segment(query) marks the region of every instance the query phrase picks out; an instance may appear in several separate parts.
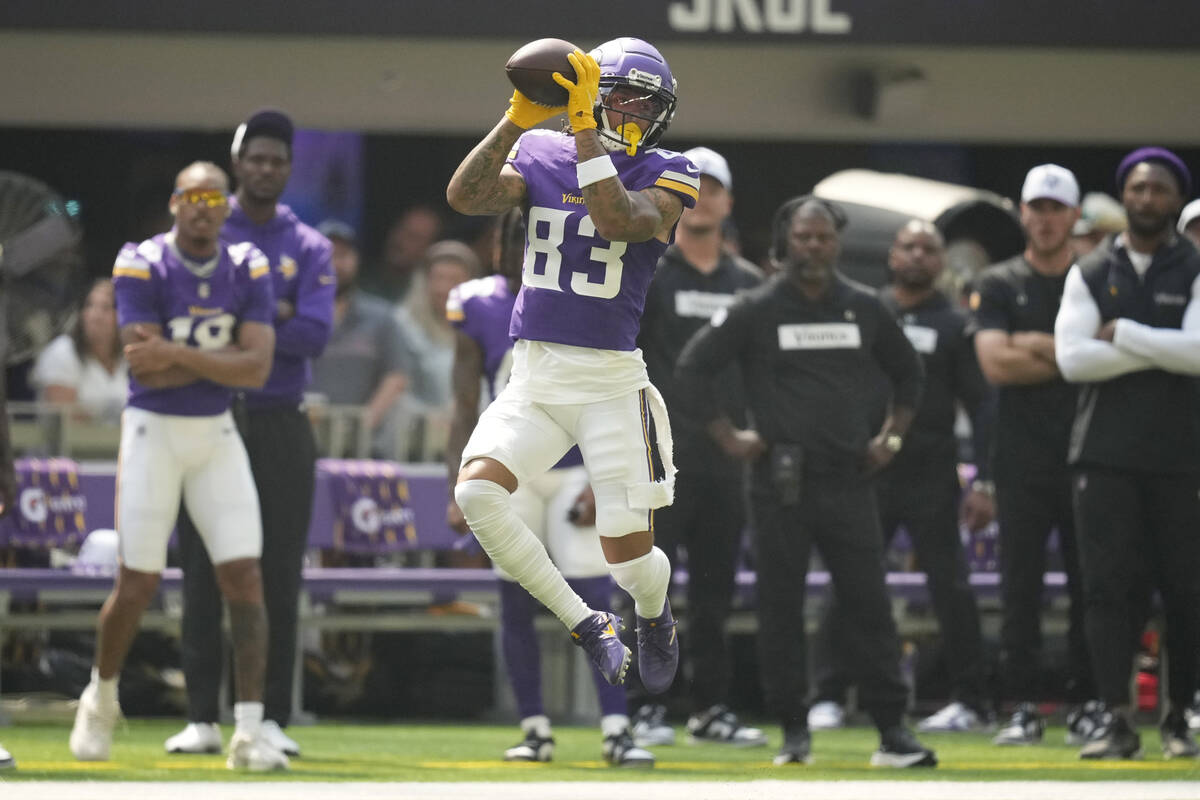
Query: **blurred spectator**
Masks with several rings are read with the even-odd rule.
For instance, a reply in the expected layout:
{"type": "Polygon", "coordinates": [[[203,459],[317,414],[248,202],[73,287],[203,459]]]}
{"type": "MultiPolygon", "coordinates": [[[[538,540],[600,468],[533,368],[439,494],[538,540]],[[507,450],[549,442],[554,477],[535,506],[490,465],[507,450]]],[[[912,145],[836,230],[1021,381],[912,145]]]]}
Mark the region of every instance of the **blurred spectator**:
{"type": "Polygon", "coordinates": [[[1177,225],[1177,231],[1192,241],[1196,246],[1200,248],[1200,198],[1188,203],[1181,211],[1177,225]]]}
{"type": "Polygon", "coordinates": [[[412,206],[401,212],[389,226],[385,235],[381,257],[377,269],[363,280],[363,290],[395,303],[403,301],[411,289],[413,279],[430,245],[437,240],[442,230],[443,224],[440,216],[431,206],[421,204],[412,206]]]}
{"type": "Polygon", "coordinates": [[[481,267],[475,252],[463,242],[444,240],[430,246],[414,277],[410,291],[396,311],[396,319],[414,355],[411,374],[411,390],[407,397],[413,401],[415,410],[449,411],[453,398],[451,379],[456,337],[455,331],[446,317],[446,304],[451,288],[481,275],[481,267]]]}
{"type": "MultiPolygon", "coordinates": [[[[922,358],[926,377],[926,392],[902,449],[880,474],[876,487],[883,534],[889,541],[903,525],[915,549],[918,567],[925,573],[950,672],[953,701],[918,724],[918,730],[930,732],[961,732],[984,729],[990,718],[986,696],[983,644],[978,611],[959,534],[958,444],[954,428],[958,403],[970,414],[976,436],[975,451],[985,455],[990,391],[979,369],[971,342],[964,335],[967,317],[937,286],[945,265],[945,245],[941,234],[931,222],[913,219],[899,230],[887,257],[892,283],[880,292],[880,300],[899,319],[909,340],[922,358]]],[[[849,670],[844,663],[846,623],[836,600],[826,615],[813,649],[818,701],[808,715],[810,728],[833,727],[841,720],[849,670]]],[[[972,531],[991,523],[993,489],[987,478],[986,463],[982,463],[978,478],[962,500],[962,515],[972,531]]]]}
{"type": "MultiPolygon", "coordinates": [[[[1068,701],[1082,703],[1092,698],[1093,682],[1084,635],[1082,589],[1079,579],[1067,461],[1068,442],[1076,407],[1076,390],[1062,379],[1055,358],[1054,324],[1068,270],[1075,260],[1069,237],[1079,214],[1079,189],[1074,174],[1059,165],[1045,164],[1030,169],[1021,191],[1021,220],[1028,239],[1024,253],[984,270],[970,299],[975,349],[985,377],[998,388],[992,467],[995,482],[1002,589],[1001,668],[1002,700],[1014,703],[1011,718],[993,738],[997,745],[1031,745],[1042,741],[1045,723],[1035,704],[1042,643],[1041,620],[1047,541],[1056,528],[1070,602],[1068,641],[1068,701]]],[[[1068,738],[1087,735],[1088,716],[1077,714],[1071,718],[1082,727],[1069,729],[1068,738]]]]}
{"type": "Polygon", "coordinates": [[[317,228],[332,242],[332,262],[337,282],[333,332],[323,354],[313,361],[313,377],[310,390],[321,395],[328,403],[366,406],[365,424],[376,436],[376,455],[389,456],[386,442],[380,441],[384,422],[396,401],[406,391],[412,356],[392,312],[392,308],[386,301],[363,293],[358,288],[360,257],[355,229],[343,222],[328,219],[317,228]]]}
{"type": "Polygon", "coordinates": [[[38,355],[32,374],[32,381],[39,391],[39,399],[55,404],[76,405],[79,417],[118,424],[128,388],[128,370],[122,352],[118,328],[112,280],[105,278],[96,281],[92,286],[70,332],[57,337],[38,355]]]}
{"type": "Polygon", "coordinates": [[[1091,252],[1109,233],[1118,233],[1125,230],[1127,223],[1124,209],[1116,199],[1102,192],[1088,192],[1083,198],[1080,208],[1080,217],[1072,228],[1071,247],[1077,259],[1091,252]]]}
{"type": "MultiPolygon", "coordinates": [[[[738,291],[747,290],[762,282],[757,267],[725,250],[724,225],[733,208],[732,177],[726,159],[712,149],[697,147],[684,153],[700,172],[700,194],[695,206],[682,211],[674,243],[661,257],[647,295],[638,344],[642,348],[650,380],[662,394],[671,418],[676,459],[694,467],[678,473],[673,504],[655,511],[655,539],[677,567],[686,563],[689,576],[686,605],[689,634],[681,640],[687,657],[687,685],[692,715],[687,725],[691,738],[740,746],[763,746],[768,742],[762,730],[743,725],[729,706],[733,664],[724,627],[732,607],[735,578],[745,520],[745,464],[723,452],[699,423],[676,412],[684,403],[674,377],[675,364],[686,342],[720,310],[729,306],[738,291]]],[[[674,731],[662,721],[667,709],[647,695],[639,679],[629,678],[631,702],[642,704],[635,713],[634,738],[642,746],[673,743],[674,731]]],[[[737,366],[730,366],[718,382],[721,407],[741,427],[746,426],[746,400],[737,366]]]]}

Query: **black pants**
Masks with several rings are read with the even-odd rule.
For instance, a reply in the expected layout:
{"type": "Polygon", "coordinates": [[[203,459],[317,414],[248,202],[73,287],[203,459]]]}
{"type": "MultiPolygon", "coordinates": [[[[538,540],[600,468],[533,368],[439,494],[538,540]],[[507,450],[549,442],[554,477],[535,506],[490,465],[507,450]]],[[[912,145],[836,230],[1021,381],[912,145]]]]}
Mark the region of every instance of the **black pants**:
{"type": "MultiPolygon", "coordinates": [[[[306,416],[294,407],[247,411],[239,420],[256,484],[262,514],[263,542],[261,564],[265,602],[269,625],[268,655],[264,693],[264,717],[286,726],[291,712],[295,652],[297,645],[298,598],[312,506],[316,450],[312,428],[306,416]]],[[[181,652],[188,696],[188,720],[215,723],[219,717],[219,689],[223,662],[221,625],[222,601],[209,555],[185,510],[179,518],[178,534],[180,558],[183,571],[183,615],[181,629],[181,652]]]]}
{"type": "MultiPolygon", "coordinates": [[[[939,624],[952,683],[953,698],[975,709],[985,706],[985,670],[982,638],[977,602],[969,581],[969,572],[959,535],[958,510],[960,491],[955,464],[951,463],[918,472],[886,472],[875,482],[885,548],[901,525],[905,527],[913,544],[918,566],[925,574],[934,612],[939,624]]],[[[834,601],[829,607],[814,642],[813,663],[817,699],[845,703],[848,670],[842,638],[848,624],[839,605],[834,601]]]]}
{"type": "MultiPolygon", "coordinates": [[[[693,709],[700,710],[728,701],[732,669],[725,624],[731,610],[741,537],[745,522],[745,482],[741,473],[727,475],[688,470],[677,475],[673,505],[655,511],[654,530],[656,544],[673,556],[672,564],[680,564],[679,552],[685,551],[688,574],[686,623],[687,630],[681,641],[689,684],[688,690],[693,709]]],[[[631,706],[637,706],[649,699],[638,680],[630,681],[629,698],[631,706]]]]}
{"type": "Polygon", "coordinates": [[[1074,496],[1086,606],[1086,632],[1101,700],[1113,705],[1130,704],[1130,682],[1135,646],[1145,620],[1146,598],[1149,586],[1159,589],[1165,613],[1169,692],[1172,705],[1178,711],[1190,705],[1197,682],[1197,658],[1200,646],[1200,500],[1196,497],[1200,480],[1193,474],[1159,474],[1098,468],[1081,469],[1075,477],[1074,496]]]}
{"type": "Polygon", "coordinates": [[[768,479],[756,472],[751,498],[754,517],[758,579],[759,657],[766,707],[786,724],[805,724],[807,717],[808,674],[804,612],[807,572],[812,548],[815,544],[832,578],[834,592],[846,620],[845,644],[849,677],[859,686],[863,705],[881,730],[901,722],[908,691],[899,671],[900,645],[886,586],[883,542],[873,487],[865,480],[805,477],[800,504],[782,505],[768,479]]]}
{"type": "Polygon", "coordinates": [[[1067,679],[1066,694],[1069,702],[1081,702],[1096,696],[1084,627],[1084,606],[1071,500],[1070,477],[1065,474],[1054,478],[1034,479],[996,475],[996,492],[1002,608],[1000,669],[1003,699],[1016,702],[1030,701],[1036,696],[1042,641],[1041,626],[1047,541],[1052,530],[1057,528],[1070,605],[1069,614],[1067,679]]]}

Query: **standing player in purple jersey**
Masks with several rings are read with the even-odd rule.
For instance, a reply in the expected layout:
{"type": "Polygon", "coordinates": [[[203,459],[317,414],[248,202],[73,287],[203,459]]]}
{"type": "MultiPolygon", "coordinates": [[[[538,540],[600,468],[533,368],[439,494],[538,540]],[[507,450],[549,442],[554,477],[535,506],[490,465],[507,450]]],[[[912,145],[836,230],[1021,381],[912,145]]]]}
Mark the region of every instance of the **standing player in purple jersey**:
{"type": "Polygon", "coordinates": [[[454,498],[491,559],[559,617],[611,684],[623,681],[631,655],[615,633],[621,619],[608,611],[593,610],[571,589],[536,537],[514,511],[510,495],[520,485],[543,473],[578,443],[596,499],[596,525],[611,575],[635,599],[640,674],[649,691],[661,692],[671,684],[678,663],[678,641],[667,597],[671,563],[653,539],[653,510],[671,503],[674,477],[669,427],[661,397],[650,383],[636,338],[649,283],[684,207],[693,207],[700,191],[698,171],[683,155],[656,147],[675,113],[676,83],[664,58],[653,46],[636,38],[620,38],[569,56],[576,78],[574,83],[557,72],[554,79],[569,91],[567,107],[539,107],[516,90],[505,116],[459,165],[446,190],[451,206],[465,214],[497,214],[518,206],[525,209],[527,232],[522,284],[512,315],[513,365],[510,383],[484,412],[464,451],[454,498]],[[525,130],[566,110],[570,131],[525,130]]]}
{"type": "MultiPolygon", "coordinates": [[[[453,375],[455,406],[446,458],[452,474],[458,467],[465,444],[479,417],[481,377],[486,380],[490,402],[510,379],[513,343],[508,333],[512,310],[520,287],[525,229],[520,209],[512,209],[503,216],[498,231],[497,274],[466,282],[451,290],[446,315],[458,330],[453,375]]],[[[607,605],[614,589],[594,526],[595,504],[578,448],[572,448],[553,469],[522,484],[512,496],[513,509],[544,545],[571,588],[589,605],[607,605]]],[[[496,567],[500,580],[501,644],[508,676],[516,701],[523,741],[505,751],[505,761],[549,761],[553,758],[554,742],[550,720],[544,709],[541,687],[540,650],[534,624],[538,602],[500,567],[496,567]]],[[[654,766],[653,754],[634,745],[624,689],[608,683],[598,670],[592,669],[600,706],[604,756],[613,766],[654,766]]],[[[459,506],[451,498],[447,512],[448,522],[461,533],[470,533],[459,506]]]]}
{"type": "MultiPolygon", "coordinates": [[[[298,600],[312,504],[316,450],[312,426],[301,408],[303,392],[311,377],[310,360],[322,352],[332,332],[336,279],[331,266],[332,244],[279,201],[291,173],[293,122],[279,110],[258,111],[237,129],[230,152],[238,188],[220,236],[230,242],[250,242],[267,257],[275,299],[275,346],[273,366],[266,383],[239,396],[239,426],[246,444],[261,508],[263,539],[261,563],[269,624],[264,732],[277,748],[298,757],[299,745],[281,730],[288,724],[292,703],[298,620],[298,600]]],[[[179,531],[180,552],[184,576],[184,609],[181,633],[182,662],[188,693],[188,726],[165,743],[168,752],[219,752],[221,739],[217,725],[219,688],[222,669],[221,602],[209,557],[187,514],[181,516],[179,531]]]]}
{"type": "Polygon", "coordinates": [[[139,244],[126,244],[112,269],[118,316],[131,376],[127,405],[123,415],[117,485],[116,515],[121,564],[114,589],[100,611],[93,677],[81,696],[69,744],[74,757],[85,762],[108,760],[118,713],[117,678],[145,609],[156,593],[181,499],[189,509],[214,565],[220,590],[228,604],[235,657],[236,723],[227,766],[262,770],[287,768],[287,758],[261,732],[268,626],[259,563],[262,541],[259,509],[247,455],[230,413],[232,387],[262,386],[270,371],[275,338],[271,325],[274,303],[266,257],[249,243],[228,244],[217,237],[229,210],[227,176],[217,165],[198,161],[180,172],[169,206],[177,222],[172,230],[139,244]]]}

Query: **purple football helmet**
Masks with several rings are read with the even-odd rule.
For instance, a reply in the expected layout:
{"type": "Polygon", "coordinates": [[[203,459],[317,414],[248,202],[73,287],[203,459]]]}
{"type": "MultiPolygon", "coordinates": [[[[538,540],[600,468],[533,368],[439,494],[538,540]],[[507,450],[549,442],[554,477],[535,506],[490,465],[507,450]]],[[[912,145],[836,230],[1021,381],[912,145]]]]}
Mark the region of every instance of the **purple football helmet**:
{"type": "Polygon", "coordinates": [[[591,52],[600,67],[599,93],[595,114],[601,141],[607,149],[614,151],[623,149],[633,156],[639,148],[654,148],[672,121],[677,103],[676,90],[677,84],[665,59],[654,46],[638,38],[623,37],[603,43],[591,52]],[[616,127],[610,126],[606,109],[616,112],[620,121],[616,127]]]}

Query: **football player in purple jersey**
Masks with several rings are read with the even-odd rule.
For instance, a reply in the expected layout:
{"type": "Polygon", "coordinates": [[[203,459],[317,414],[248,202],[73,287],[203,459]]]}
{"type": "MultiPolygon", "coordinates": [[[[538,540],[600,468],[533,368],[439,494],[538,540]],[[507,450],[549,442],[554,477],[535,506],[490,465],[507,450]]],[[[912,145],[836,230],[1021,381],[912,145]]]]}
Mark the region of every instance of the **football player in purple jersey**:
{"type": "MultiPolygon", "coordinates": [[[[284,112],[265,108],[251,115],[236,131],[230,152],[238,186],[220,236],[227,241],[253,243],[268,259],[274,296],[275,349],[272,370],[265,384],[239,394],[234,406],[250,460],[261,509],[263,537],[261,566],[270,625],[263,734],[288,755],[299,756],[299,744],[284,732],[291,712],[298,624],[298,601],[312,505],[316,448],[312,427],[301,406],[303,393],[311,378],[310,360],[320,355],[331,337],[336,280],[331,263],[332,244],[279,201],[291,174],[293,123],[284,112]]],[[[183,514],[179,526],[179,552],[184,573],[181,653],[188,694],[188,726],[165,742],[167,752],[212,752],[220,749],[221,738],[217,724],[222,660],[221,603],[210,560],[189,514],[183,514]]]]}
{"type": "MultiPolygon", "coordinates": [[[[453,377],[455,404],[446,458],[451,474],[457,472],[464,447],[479,417],[481,378],[486,381],[490,402],[508,382],[511,373],[513,343],[508,333],[512,311],[521,282],[525,229],[520,208],[504,213],[497,232],[497,273],[461,284],[451,291],[446,314],[457,330],[453,377]]],[[[578,448],[572,448],[552,469],[523,483],[512,496],[513,509],[544,545],[571,588],[589,605],[606,606],[614,589],[595,529],[595,503],[578,448]]],[[[498,566],[500,581],[501,648],[520,719],[523,740],[504,752],[507,761],[550,761],[556,744],[542,698],[540,649],[534,625],[538,602],[498,566]]],[[[653,767],[654,755],[634,744],[624,688],[609,684],[597,669],[592,671],[600,707],[604,758],[616,767],[653,767]]],[[[465,518],[452,497],[447,508],[447,523],[462,533],[469,533],[465,518]]]]}
{"type": "Polygon", "coordinates": [[[259,507],[247,454],[229,411],[233,387],[262,386],[270,372],[275,341],[273,295],[266,257],[249,243],[229,244],[217,238],[229,211],[227,176],[215,163],[196,162],[179,173],[169,207],[176,220],[171,231],[138,244],[128,243],[121,251],[112,270],[118,317],[131,375],[127,405],[123,415],[117,482],[116,525],[120,535],[120,568],[113,591],[100,610],[92,679],[82,694],[69,743],[73,756],[82,761],[108,760],[119,709],[116,681],[145,609],[156,594],[170,536],[183,501],[191,513],[215,567],[218,584],[229,609],[235,659],[236,726],[227,766],[262,770],[287,768],[287,757],[261,734],[267,645],[267,622],[259,563],[262,541],[259,507]]]}
{"type": "Polygon", "coordinates": [[[664,57],[651,45],[636,38],[619,38],[569,56],[576,78],[554,77],[569,93],[566,107],[540,107],[516,90],[505,116],[459,165],[446,188],[450,206],[465,214],[499,214],[517,206],[525,209],[527,230],[522,285],[514,306],[509,335],[515,340],[511,381],[483,414],[463,452],[455,496],[468,524],[494,562],[558,616],[612,684],[622,682],[632,655],[616,635],[621,619],[608,611],[591,609],[567,583],[538,540],[513,509],[510,493],[556,463],[574,444],[580,447],[596,499],[596,525],[610,573],[635,601],[640,674],[649,691],[662,692],[672,683],[678,660],[678,641],[667,597],[671,566],[664,552],[653,544],[653,511],[672,502],[674,473],[669,426],[661,397],[651,384],[636,339],[648,286],[658,260],[671,241],[682,209],[694,205],[699,193],[699,172],[683,155],[656,147],[676,111],[676,82],[664,57]],[[562,132],[527,130],[565,110],[570,127],[562,132]]]}

